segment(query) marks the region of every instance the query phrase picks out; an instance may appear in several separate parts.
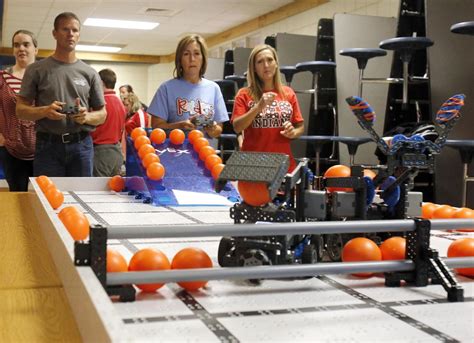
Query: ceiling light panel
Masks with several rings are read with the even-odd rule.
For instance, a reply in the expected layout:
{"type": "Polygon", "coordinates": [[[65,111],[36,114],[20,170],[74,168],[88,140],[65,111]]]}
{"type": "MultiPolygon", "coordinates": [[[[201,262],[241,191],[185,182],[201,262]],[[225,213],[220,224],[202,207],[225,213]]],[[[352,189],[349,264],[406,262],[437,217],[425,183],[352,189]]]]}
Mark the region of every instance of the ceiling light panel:
{"type": "Polygon", "coordinates": [[[111,19],[91,18],[87,18],[83,25],[88,26],[104,27],[113,28],[133,29],[146,30],[151,30],[157,27],[160,24],[157,22],[145,22],[139,21],[117,20],[111,19]]]}

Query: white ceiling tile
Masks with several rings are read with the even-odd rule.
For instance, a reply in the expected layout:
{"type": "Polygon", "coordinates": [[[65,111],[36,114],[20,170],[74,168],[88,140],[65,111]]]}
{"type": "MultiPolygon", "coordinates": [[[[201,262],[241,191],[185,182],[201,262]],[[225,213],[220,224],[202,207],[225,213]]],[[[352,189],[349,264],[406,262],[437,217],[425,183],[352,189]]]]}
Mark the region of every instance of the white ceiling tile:
{"type": "Polygon", "coordinates": [[[51,33],[54,19],[59,12],[68,11],[74,12],[83,22],[88,16],[128,20],[158,21],[161,25],[151,31],[83,27],[81,31],[81,42],[99,42],[113,44],[126,44],[121,53],[152,55],[166,55],[174,52],[177,42],[184,34],[192,32],[200,33],[206,37],[214,35],[292,2],[288,0],[152,0],[145,1],[141,0],[11,0],[5,2],[3,22],[2,42],[4,46],[9,46],[12,33],[21,28],[27,29],[37,34],[39,44],[41,49],[55,49],[55,42],[51,33]],[[167,9],[178,13],[170,17],[147,14],[143,12],[148,8],[167,9]]]}

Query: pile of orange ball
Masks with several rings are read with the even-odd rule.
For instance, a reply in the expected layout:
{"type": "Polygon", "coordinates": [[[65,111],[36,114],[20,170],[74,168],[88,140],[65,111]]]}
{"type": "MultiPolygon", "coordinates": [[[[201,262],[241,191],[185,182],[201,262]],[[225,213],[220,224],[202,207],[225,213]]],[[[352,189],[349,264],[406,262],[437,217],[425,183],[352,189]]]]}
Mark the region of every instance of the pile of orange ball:
{"type": "MultiPolygon", "coordinates": [[[[447,205],[440,205],[429,202],[424,202],[422,205],[422,218],[427,219],[474,219],[474,210],[465,207],[459,208],[454,207],[447,205]]],[[[474,232],[474,228],[466,228],[462,229],[457,229],[457,231],[470,232],[474,232]]]]}
{"type": "MultiPolygon", "coordinates": [[[[89,236],[90,226],[87,217],[74,206],[69,206],[64,208],[59,212],[58,216],[74,240],[84,240],[89,236]]],[[[41,175],[36,178],[36,182],[44,194],[53,209],[57,209],[64,203],[64,196],[62,192],[58,190],[52,181],[47,176],[41,175]]]]}
{"type": "MultiPolygon", "coordinates": [[[[406,242],[405,238],[396,236],[384,241],[379,247],[376,243],[369,239],[364,237],[356,237],[347,242],[344,247],[342,253],[342,261],[345,262],[371,261],[392,260],[405,260],[406,242]]],[[[369,277],[373,275],[373,273],[355,273],[354,276],[365,277],[369,277]]]]}
{"type": "MultiPolygon", "coordinates": [[[[150,138],[148,138],[146,130],[140,127],[138,127],[131,131],[131,138],[134,143],[134,146],[136,150],[148,177],[152,180],[157,181],[163,179],[165,172],[164,166],[160,163],[160,159],[151,143],[158,144],[162,144],[166,139],[166,134],[164,130],[158,128],[153,130],[150,134],[150,138]]],[[[170,138],[171,140],[171,135],[175,130],[170,133],[170,138]]]]}
{"type": "MultiPolygon", "coordinates": [[[[191,247],[180,250],[174,257],[171,263],[165,254],[158,250],[149,248],[141,249],[134,254],[128,264],[124,257],[118,252],[112,249],[107,249],[107,261],[106,259],[107,272],[145,271],[179,269],[208,268],[212,268],[212,261],[206,252],[201,249],[191,247]]],[[[192,281],[184,282],[177,282],[183,288],[189,291],[194,291],[205,286],[208,281],[192,281]]],[[[154,284],[141,284],[135,285],[144,292],[154,292],[163,286],[163,283],[158,283],[154,284]]]]}
{"type": "Polygon", "coordinates": [[[64,200],[64,196],[62,192],[56,187],[49,177],[43,175],[40,176],[36,177],[36,182],[48,201],[52,208],[55,209],[59,208],[63,204],[64,200]]]}
{"type": "Polygon", "coordinates": [[[193,148],[198,155],[200,159],[204,164],[211,174],[213,179],[217,179],[222,171],[224,167],[223,161],[216,153],[215,149],[210,146],[208,141],[200,130],[193,130],[189,132],[188,137],[189,142],[193,145],[193,148]]]}

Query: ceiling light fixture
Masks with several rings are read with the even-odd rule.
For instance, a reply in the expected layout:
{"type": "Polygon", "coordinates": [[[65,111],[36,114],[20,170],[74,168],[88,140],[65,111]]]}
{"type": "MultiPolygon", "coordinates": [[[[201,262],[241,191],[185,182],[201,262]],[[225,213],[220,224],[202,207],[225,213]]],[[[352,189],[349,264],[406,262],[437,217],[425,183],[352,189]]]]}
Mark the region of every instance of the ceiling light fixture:
{"type": "Polygon", "coordinates": [[[77,45],[76,46],[76,51],[100,52],[107,53],[114,53],[120,51],[123,47],[111,46],[93,45],[89,45],[79,44],[77,45]]]}
{"type": "Polygon", "coordinates": [[[90,26],[105,27],[114,28],[133,29],[148,30],[152,30],[160,24],[157,22],[145,22],[139,21],[117,20],[110,19],[92,18],[87,18],[84,23],[85,26],[90,26]]]}

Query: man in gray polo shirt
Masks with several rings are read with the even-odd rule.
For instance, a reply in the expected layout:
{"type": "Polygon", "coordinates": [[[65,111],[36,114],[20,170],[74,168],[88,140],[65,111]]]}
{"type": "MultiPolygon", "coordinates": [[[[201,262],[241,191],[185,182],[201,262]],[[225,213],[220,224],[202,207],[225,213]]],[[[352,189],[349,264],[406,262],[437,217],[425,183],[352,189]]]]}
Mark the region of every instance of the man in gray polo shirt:
{"type": "Polygon", "coordinates": [[[74,13],[64,12],[55,17],[53,35],[56,41],[56,48],[53,55],[32,65],[26,70],[17,102],[16,113],[19,118],[36,121],[36,148],[34,164],[34,175],[63,176],[92,176],[93,156],[93,146],[92,139],[89,133],[105,121],[106,116],[105,105],[100,77],[96,71],[81,60],[77,59],[75,50],[80,34],[80,21],[74,13]]]}

